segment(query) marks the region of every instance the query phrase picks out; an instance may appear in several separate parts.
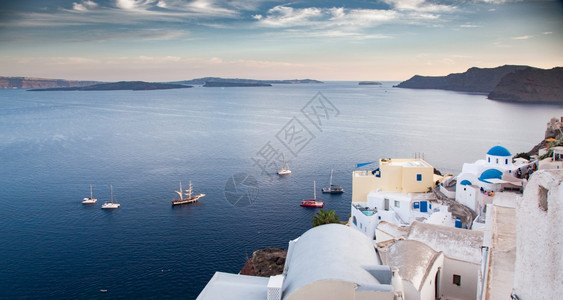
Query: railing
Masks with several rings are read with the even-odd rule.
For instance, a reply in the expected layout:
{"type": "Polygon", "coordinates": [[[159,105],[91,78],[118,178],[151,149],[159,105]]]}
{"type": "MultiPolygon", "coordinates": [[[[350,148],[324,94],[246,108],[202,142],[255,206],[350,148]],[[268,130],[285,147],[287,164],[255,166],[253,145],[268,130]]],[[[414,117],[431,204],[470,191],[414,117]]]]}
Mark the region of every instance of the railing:
{"type": "Polygon", "coordinates": [[[362,206],[358,204],[353,204],[354,207],[358,210],[362,212],[367,211],[373,211],[375,215],[377,212],[377,208],[370,208],[362,206]]]}

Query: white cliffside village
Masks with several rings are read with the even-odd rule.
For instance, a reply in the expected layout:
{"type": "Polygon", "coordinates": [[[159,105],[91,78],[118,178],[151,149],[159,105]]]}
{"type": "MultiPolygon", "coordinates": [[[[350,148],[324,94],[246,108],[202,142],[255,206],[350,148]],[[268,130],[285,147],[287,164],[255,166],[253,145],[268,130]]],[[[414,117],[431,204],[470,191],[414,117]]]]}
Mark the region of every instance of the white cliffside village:
{"type": "MultiPolygon", "coordinates": [[[[216,272],[197,299],[205,299],[395,299],[418,300],[453,299],[558,299],[563,293],[563,226],[559,225],[563,217],[563,146],[563,132],[551,138],[545,148],[539,151],[541,157],[535,156],[529,159],[516,158],[505,148],[498,145],[489,149],[482,160],[463,164],[461,172],[456,176],[436,175],[432,166],[422,159],[380,159],[378,167],[372,170],[355,170],[352,175],[352,197],[350,218],[347,225],[332,224],[315,227],[289,243],[283,274],[268,278],[216,272]]],[[[562,128],[563,119],[549,122],[547,128],[562,128]]]]}

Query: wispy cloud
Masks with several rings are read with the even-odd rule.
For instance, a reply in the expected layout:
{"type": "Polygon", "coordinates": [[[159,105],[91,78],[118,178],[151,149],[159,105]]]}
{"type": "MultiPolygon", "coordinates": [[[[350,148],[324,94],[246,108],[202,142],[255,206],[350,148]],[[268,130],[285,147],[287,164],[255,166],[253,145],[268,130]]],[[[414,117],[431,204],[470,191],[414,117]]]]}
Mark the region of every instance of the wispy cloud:
{"type": "Polygon", "coordinates": [[[447,12],[452,11],[456,9],[456,7],[452,5],[438,4],[428,2],[424,0],[384,0],[382,1],[388,4],[395,9],[401,11],[411,11],[434,12],[447,12]]]}
{"type": "Polygon", "coordinates": [[[259,15],[254,15],[253,18],[259,21],[259,24],[270,27],[289,27],[308,26],[313,25],[319,21],[315,19],[322,17],[323,13],[321,9],[313,7],[311,8],[303,8],[297,9],[287,6],[280,5],[270,9],[269,9],[266,16],[259,15]]]}
{"type": "Polygon", "coordinates": [[[533,38],[533,36],[529,35],[526,35],[522,36],[512,37],[513,40],[525,40],[533,38]]]}
{"type": "Polygon", "coordinates": [[[73,26],[96,24],[137,24],[149,21],[156,21],[168,23],[185,23],[191,20],[222,18],[232,19],[239,17],[239,11],[221,6],[210,0],[197,0],[188,2],[177,0],[116,0],[108,4],[91,0],[83,0],[79,2],[73,2],[71,7],[62,7],[56,12],[50,12],[39,11],[18,13],[14,21],[9,24],[13,26],[24,27],[64,26],[75,25],[73,26]]]}
{"type": "Polygon", "coordinates": [[[437,20],[441,18],[439,12],[454,12],[457,8],[453,6],[433,4],[429,4],[422,0],[383,0],[391,6],[391,9],[350,9],[342,7],[322,8],[317,7],[295,8],[288,5],[279,5],[270,9],[264,14],[256,14],[252,17],[261,25],[267,27],[275,27],[279,28],[288,27],[296,27],[307,26],[316,28],[339,27],[343,26],[367,28],[389,23],[399,23],[412,24],[420,21],[437,20]]]}
{"type": "Polygon", "coordinates": [[[80,12],[82,12],[87,11],[91,9],[94,9],[99,6],[98,5],[96,2],[88,0],[84,0],[80,2],[73,2],[73,10],[80,12]]]}
{"type": "Polygon", "coordinates": [[[349,26],[372,27],[372,26],[388,22],[394,20],[398,18],[398,14],[396,11],[388,10],[364,9],[356,9],[346,10],[343,8],[332,8],[329,10],[332,16],[330,17],[329,21],[331,25],[340,26],[349,26]]]}

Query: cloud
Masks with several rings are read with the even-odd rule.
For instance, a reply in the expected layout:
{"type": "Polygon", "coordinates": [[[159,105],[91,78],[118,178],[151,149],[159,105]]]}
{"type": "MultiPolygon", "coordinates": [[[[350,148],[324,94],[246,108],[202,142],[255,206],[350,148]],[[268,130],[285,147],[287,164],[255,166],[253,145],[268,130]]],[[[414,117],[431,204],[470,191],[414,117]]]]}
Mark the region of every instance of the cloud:
{"type": "Polygon", "coordinates": [[[389,5],[394,9],[401,11],[411,11],[434,12],[447,12],[452,11],[456,9],[456,7],[452,5],[438,4],[430,3],[423,0],[382,0],[389,5]]]}
{"type": "Polygon", "coordinates": [[[315,18],[323,16],[321,9],[313,7],[311,8],[305,8],[297,9],[287,6],[280,5],[270,9],[269,9],[266,16],[258,15],[254,15],[253,18],[259,21],[261,25],[271,27],[292,27],[310,25],[315,23],[315,18]]]}
{"type": "Polygon", "coordinates": [[[512,37],[513,40],[525,40],[533,38],[534,37],[529,35],[526,35],[522,36],[512,37]]]}
{"type": "Polygon", "coordinates": [[[394,11],[388,10],[362,9],[356,9],[346,10],[343,8],[332,8],[329,10],[332,15],[329,21],[334,25],[341,26],[351,26],[370,27],[378,24],[385,23],[397,19],[398,13],[394,11]]]}
{"type": "Polygon", "coordinates": [[[341,28],[345,27],[347,31],[357,31],[363,28],[372,28],[384,24],[395,23],[410,24],[417,23],[423,25],[425,21],[433,21],[438,20],[442,17],[436,12],[454,12],[457,8],[453,6],[433,4],[429,4],[422,0],[383,0],[390,3],[391,9],[350,9],[342,7],[322,8],[315,7],[301,8],[296,8],[286,5],[279,5],[270,9],[264,14],[255,14],[252,17],[260,26],[276,28],[289,28],[302,27],[306,26],[313,30],[326,28],[337,27],[341,28]]]}
{"type": "Polygon", "coordinates": [[[479,28],[482,27],[477,25],[471,24],[460,24],[462,25],[458,25],[462,28],[479,28]]]}
{"type": "Polygon", "coordinates": [[[152,5],[155,1],[153,0],[116,0],[116,7],[127,10],[133,10],[146,9],[152,5]]]}
{"type": "Polygon", "coordinates": [[[94,8],[98,7],[98,4],[96,2],[88,0],[83,0],[81,3],[73,2],[73,10],[75,11],[82,12],[87,11],[94,8]]]}
{"type": "Polygon", "coordinates": [[[90,58],[80,57],[51,57],[47,58],[42,58],[38,59],[44,61],[46,65],[86,65],[99,64],[102,62],[99,60],[90,58]]]}
{"type": "Polygon", "coordinates": [[[238,13],[237,11],[230,9],[218,6],[213,1],[207,0],[196,0],[186,5],[189,10],[203,14],[218,16],[226,16],[237,15],[238,13]]]}

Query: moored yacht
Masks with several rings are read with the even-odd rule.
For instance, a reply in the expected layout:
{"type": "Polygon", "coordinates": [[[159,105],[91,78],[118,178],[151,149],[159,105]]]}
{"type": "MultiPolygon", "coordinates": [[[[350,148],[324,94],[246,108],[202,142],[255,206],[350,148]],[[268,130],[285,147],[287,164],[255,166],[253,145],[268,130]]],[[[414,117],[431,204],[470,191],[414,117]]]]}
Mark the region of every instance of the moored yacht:
{"type": "Polygon", "coordinates": [[[290,170],[288,165],[285,159],[285,154],[283,154],[283,167],[279,169],[278,174],[281,175],[287,175],[291,174],[291,170],[290,170]]]}
{"type": "Polygon", "coordinates": [[[173,199],[172,202],[173,205],[177,205],[193,203],[198,202],[199,198],[203,197],[207,194],[201,193],[197,195],[192,195],[193,188],[191,182],[191,180],[189,184],[189,188],[190,189],[186,190],[185,196],[183,193],[181,181],[180,184],[180,190],[175,192],[179,195],[179,199],[173,199]],[[186,196],[188,197],[183,197],[186,196]]]}
{"type": "Polygon", "coordinates": [[[120,204],[115,202],[114,203],[113,188],[111,184],[110,187],[110,201],[106,201],[102,206],[101,208],[104,209],[115,209],[120,207],[120,204]]]}
{"type": "Polygon", "coordinates": [[[310,200],[303,200],[300,205],[300,206],[307,207],[320,208],[324,207],[324,202],[320,201],[317,201],[316,196],[316,183],[314,180],[314,199],[310,200]]]}
{"type": "Polygon", "coordinates": [[[90,183],[90,197],[88,198],[83,198],[82,203],[83,204],[94,204],[98,201],[97,200],[96,198],[93,198],[92,186],[90,183]]]}
{"type": "Polygon", "coordinates": [[[322,188],[322,192],[325,193],[329,193],[334,194],[343,193],[344,191],[342,187],[338,185],[333,185],[332,182],[333,170],[331,170],[330,180],[329,183],[329,187],[326,187],[322,188]]]}

